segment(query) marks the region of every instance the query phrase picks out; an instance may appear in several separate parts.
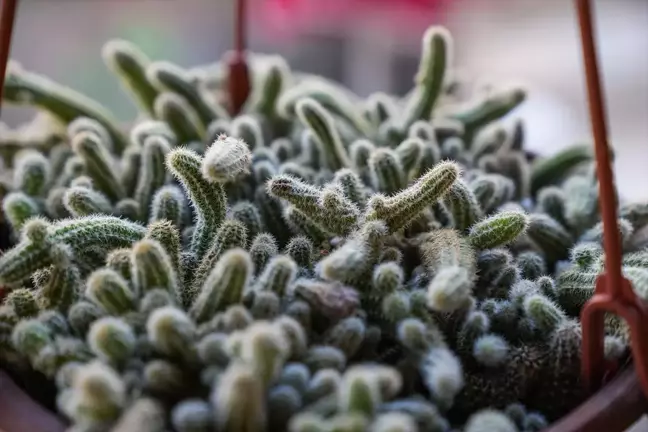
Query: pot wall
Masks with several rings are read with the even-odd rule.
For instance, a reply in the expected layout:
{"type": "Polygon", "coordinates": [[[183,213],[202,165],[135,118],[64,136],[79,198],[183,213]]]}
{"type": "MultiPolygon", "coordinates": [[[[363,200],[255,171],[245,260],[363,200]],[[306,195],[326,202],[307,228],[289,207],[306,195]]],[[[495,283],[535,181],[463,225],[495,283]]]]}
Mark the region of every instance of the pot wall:
{"type": "Polygon", "coordinates": [[[17,386],[14,382],[4,371],[0,371],[0,405],[1,409],[0,422],[0,432],[61,432],[65,431],[66,426],[59,418],[39,405],[17,386]]]}

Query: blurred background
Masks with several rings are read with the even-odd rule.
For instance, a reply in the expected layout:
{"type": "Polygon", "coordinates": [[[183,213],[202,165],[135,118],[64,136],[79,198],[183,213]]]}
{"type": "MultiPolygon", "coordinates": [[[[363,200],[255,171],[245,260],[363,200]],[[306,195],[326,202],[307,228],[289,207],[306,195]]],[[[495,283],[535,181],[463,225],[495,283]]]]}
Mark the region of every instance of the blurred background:
{"type": "MultiPolygon", "coordinates": [[[[455,44],[454,63],[466,78],[479,84],[523,84],[531,95],[515,115],[526,120],[529,147],[545,154],[576,142],[591,142],[576,15],[570,0],[250,0],[249,47],[254,52],[277,53],[286,57],[294,69],[317,73],[342,82],[362,96],[381,89],[402,95],[411,88],[418,61],[421,34],[430,23],[444,25],[453,33],[455,44]]],[[[153,59],[168,59],[186,67],[212,62],[233,46],[233,0],[21,0],[19,6],[11,56],[28,69],[41,72],[106,104],[121,120],[133,119],[136,110],[104,65],[100,55],[102,44],[109,38],[124,38],[137,44],[153,59]]],[[[648,198],[648,0],[596,0],[598,46],[607,99],[611,139],[616,152],[616,170],[619,187],[628,199],[648,198]]],[[[14,108],[3,111],[3,121],[12,125],[25,120],[30,113],[14,108]]]]}

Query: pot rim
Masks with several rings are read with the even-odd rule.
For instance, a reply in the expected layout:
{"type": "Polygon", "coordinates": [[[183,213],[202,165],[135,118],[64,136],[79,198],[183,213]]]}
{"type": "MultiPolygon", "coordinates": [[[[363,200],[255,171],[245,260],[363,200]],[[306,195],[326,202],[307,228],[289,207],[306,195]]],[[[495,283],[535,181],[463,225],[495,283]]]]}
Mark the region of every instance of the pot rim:
{"type": "Polygon", "coordinates": [[[571,432],[624,431],[631,426],[643,415],[648,412],[648,402],[644,395],[632,362],[619,372],[615,377],[573,410],[550,425],[542,432],[571,432]]]}

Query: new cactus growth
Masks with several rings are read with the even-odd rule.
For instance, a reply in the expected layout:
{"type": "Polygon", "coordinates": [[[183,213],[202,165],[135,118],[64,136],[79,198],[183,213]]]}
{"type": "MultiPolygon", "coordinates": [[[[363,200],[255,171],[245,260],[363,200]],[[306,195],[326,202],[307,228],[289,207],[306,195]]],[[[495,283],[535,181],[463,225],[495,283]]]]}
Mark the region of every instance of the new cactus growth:
{"type": "MultiPolygon", "coordinates": [[[[363,100],[329,79],[293,72],[282,58],[249,54],[255,86],[242,113],[232,118],[227,111],[227,77],[207,66],[189,70],[167,62],[153,61],[128,41],[110,41],[103,50],[104,60],[140,106],[144,118],[127,131],[120,128],[107,110],[81,94],[13,65],[5,83],[5,102],[31,104],[48,115],[48,123],[37,121],[39,141],[15,131],[0,139],[0,163],[7,172],[0,189],[4,220],[12,230],[11,245],[0,253],[0,285],[8,290],[0,309],[1,361],[44,374],[58,387],[57,407],[77,431],[294,432],[536,431],[566,413],[584,398],[579,378],[581,333],[578,316],[604,266],[596,182],[590,148],[580,143],[557,154],[532,161],[524,147],[523,122],[510,128],[501,120],[525,100],[525,89],[496,89],[479,99],[465,98],[452,90],[453,42],[447,30],[433,26],[423,37],[422,56],[413,91],[403,98],[378,92],[363,100]]],[[[641,297],[648,299],[648,250],[640,232],[648,225],[648,204],[619,202],[624,271],[641,297]]],[[[619,319],[606,322],[605,356],[618,361],[627,354],[628,330],[619,319]]]]}

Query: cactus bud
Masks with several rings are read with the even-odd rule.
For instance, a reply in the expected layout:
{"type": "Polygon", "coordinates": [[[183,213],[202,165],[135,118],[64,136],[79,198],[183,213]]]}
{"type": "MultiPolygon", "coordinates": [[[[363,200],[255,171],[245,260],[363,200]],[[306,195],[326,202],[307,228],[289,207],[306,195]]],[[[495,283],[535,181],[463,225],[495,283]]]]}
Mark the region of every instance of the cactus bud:
{"type": "Polygon", "coordinates": [[[217,426],[222,432],[254,432],[264,429],[267,421],[267,414],[265,408],[263,383],[259,380],[252,368],[244,364],[234,363],[228,367],[219,380],[211,395],[212,403],[215,407],[217,426]]]}
{"type": "Polygon", "coordinates": [[[136,342],[135,334],[130,326],[122,320],[110,317],[105,317],[97,320],[91,326],[88,335],[88,343],[93,352],[100,358],[115,365],[121,365],[134,353],[136,342]]]}

